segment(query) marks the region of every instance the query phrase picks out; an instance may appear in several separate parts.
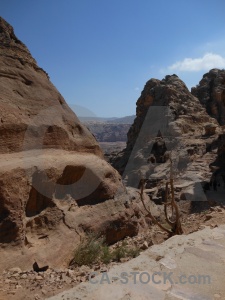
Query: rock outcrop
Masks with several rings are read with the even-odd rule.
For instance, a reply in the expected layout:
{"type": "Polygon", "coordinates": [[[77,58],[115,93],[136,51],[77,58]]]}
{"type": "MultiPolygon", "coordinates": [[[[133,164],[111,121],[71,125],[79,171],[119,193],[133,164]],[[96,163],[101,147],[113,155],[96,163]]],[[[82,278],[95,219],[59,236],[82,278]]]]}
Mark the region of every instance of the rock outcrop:
{"type": "Polygon", "coordinates": [[[215,69],[211,69],[208,73],[204,74],[202,79],[196,87],[192,88],[192,94],[198,98],[203,106],[205,107],[208,114],[217,120],[220,125],[225,125],[225,70],[215,69]]]}
{"type": "Polygon", "coordinates": [[[212,175],[212,171],[209,166],[215,159],[217,155],[216,150],[218,146],[217,140],[220,128],[216,120],[208,115],[205,109],[201,104],[198,99],[191,94],[183,82],[175,75],[168,75],[162,80],[152,79],[147,82],[137,102],[136,118],[128,133],[127,148],[115,158],[112,163],[120,171],[128,185],[137,187],[141,178],[147,179],[147,189],[151,189],[153,199],[158,199],[163,197],[163,192],[162,185],[165,186],[165,180],[169,178],[171,170],[170,165],[170,157],[172,160],[172,170],[175,180],[176,200],[182,199],[195,200],[203,200],[205,195],[200,192],[205,183],[209,181],[212,175]]]}
{"type": "Polygon", "coordinates": [[[13,267],[15,264],[23,269],[33,264],[34,260],[55,267],[60,266],[67,263],[70,256],[85,231],[104,232],[109,243],[115,242],[118,229],[115,224],[120,224],[121,229],[118,238],[122,238],[126,235],[135,235],[139,229],[139,221],[135,214],[138,205],[138,197],[135,191],[127,192],[122,183],[120,175],[103,159],[103,155],[96,140],[87,128],[81,124],[76,116],[68,106],[63,98],[50,81],[47,73],[38,66],[26,47],[15,35],[13,29],[4,19],[0,18],[0,154],[0,264],[1,268],[13,267]],[[136,197],[137,203],[131,204],[136,197]]]}

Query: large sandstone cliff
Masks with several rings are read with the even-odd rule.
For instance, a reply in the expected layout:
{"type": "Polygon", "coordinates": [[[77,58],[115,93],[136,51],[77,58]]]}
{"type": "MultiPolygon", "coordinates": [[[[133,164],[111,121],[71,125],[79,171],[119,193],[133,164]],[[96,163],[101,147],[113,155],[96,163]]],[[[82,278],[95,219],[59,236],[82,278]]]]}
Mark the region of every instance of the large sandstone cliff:
{"type": "MultiPolygon", "coordinates": [[[[4,268],[16,265],[24,268],[31,267],[35,260],[55,266],[59,266],[67,263],[69,258],[84,232],[89,231],[101,232],[105,233],[107,241],[111,243],[128,235],[136,235],[139,229],[138,219],[135,215],[134,208],[129,195],[123,185],[119,174],[105,160],[97,142],[88,129],[82,125],[60,94],[50,81],[48,75],[37,64],[26,47],[15,35],[13,29],[4,19],[0,18],[0,166],[0,266],[4,268]]],[[[133,199],[138,195],[134,191],[132,195],[133,199]]]]}

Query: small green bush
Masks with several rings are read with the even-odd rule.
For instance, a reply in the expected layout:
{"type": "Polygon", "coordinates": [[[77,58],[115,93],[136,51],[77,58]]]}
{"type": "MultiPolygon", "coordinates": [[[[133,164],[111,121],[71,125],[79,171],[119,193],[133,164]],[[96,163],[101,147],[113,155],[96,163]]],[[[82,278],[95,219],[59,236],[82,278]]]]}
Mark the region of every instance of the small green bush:
{"type": "Polygon", "coordinates": [[[101,261],[106,264],[110,263],[110,262],[112,259],[112,254],[111,254],[108,246],[107,245],[103,245],[102,249],[100,250],[102,250],[101,261]]]}
{"type": "Polygon", "coordinates": [[[79,266],[84,265],[90,265],[94,263],[98,260],[99,256],[100,255],[103,242],[103,239],[100,239],[95,236],[91,234],[89,234],[86,239],[84,239],[76,249],[74,253],[74,256],[70,264],[70,265],[74,265],[75,264],[79,266]]]}
{"type": "Polygon", "coordinates": [[[112,261],[116,261],[120,262],[121,258],[127,257],[131,257],[133,258],[139,255],[140,251],[138,248],[128,248],[126,242],[122,242],[122,245],[110,252],[110,248],[105,244],[104,238],[97,237],[97,236],[92,234],[88,234],[86,238],[82,240],[78,247],[75,250],[73,258],[70,262],[70,266],[75,265],[79,266],[86,265],[91,265],[99,261],[104,262],[102,263],[108,264],[112,261]]]}
{"type": "Polygon", "coordinates": [[[122,258],[126,257],[126,248],[123,246],[116,248],[112,253],[112,259],[119,262],[121,259],[122,258]]]}
{"type": "Polygon", "coordinates": [[[140,248],[139,250],[136,246],[135,248],[132,248],[127,251],[127,256],[134,258],[138,256],[139,256],[140,252],[140,248]]]}

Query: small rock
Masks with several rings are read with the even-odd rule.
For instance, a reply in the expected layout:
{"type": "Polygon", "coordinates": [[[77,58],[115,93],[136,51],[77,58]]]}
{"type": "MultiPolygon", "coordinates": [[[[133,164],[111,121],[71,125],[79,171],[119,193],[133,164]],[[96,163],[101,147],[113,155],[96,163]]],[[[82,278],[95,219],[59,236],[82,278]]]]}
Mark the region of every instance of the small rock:
{"type": "Polygon", "coordinates": [[[19,275],[19,273],[15,273],[10,276],[11,277],[18,277],[19,275]]]}
{"type": "Polygon", "coordinates": [[[14,274],[17,273],[21,273],[22,271],[20,268],[17,267],[9,269],[9,272],[14,274]]]}
{"type": "Polygon", "coordinates": [[[92,266],[94,267],[94,271],[99,270],[101,268],[99,267],[101,266],[97,265],[92,266]]]}
{"type": "Polygon", "coordinates": [[[148,249],[148,245],[147,241],[144,241],[144,242],[141,246],[140,248],[143,250],[144,250],[148,249]]]}
{"type": "Polygon", "coordinates": [[[13,290],[9,291],[6,293],[9,294],[15,295],[15,291],[11,291],[13,290]]]}
{"type": "Polygon", "coordinates": [[[201,230],[202,229],[206,228],[206,226],[205,225],[201,225],[197,228],[201,230]]]}
{"type": "Polygon", "coordinates": [[[66,274],[66,276],[71,277],[73,277],[74,273],[74,271],[69,269],[66,274]]]}
{"type": "Polygon", "coordinates": [[[80,274],[80,276],[84,276],[88,274],[90,272],[90,268],[89,268],[86,266],[81,266],[80,270],[79,268],[80,274]]]}
{"type": "Polygon", "coordinates": [[[22,288],[22,286],[20,285],[16,285],[16,289],[22,288]]]}
{"type": "Polygon", "coordinates": [[[42,293],[44,296],[47,295],[47,291],[43,289],[42,288],[42,293]]]}
{"type": "Polygon", "coordinates": [[[44,274],[50,274],[52,271],[50,268],[44,272],[46,273],[44,274]]]}
{"type": "Polygon", "coordinates": [[[7,284],[11,283],[13,281],[9,279],[6,279],[5,282],[7,284]]]}
{"type": "Polygon", "coordinates": [[[211,214],[207,214],[205,217],[205,221],[209,220],[213,217],[212,216],[211,214]]]}
{"type": "Polygon", "coordinates": [[[26,279],[28,277],[27,274],[23,274],[20,278],[22,279],[26,279]]]}
{"type": "Polygon", "coordinates": [[[43,280],[43,277],[39,275],[34,278],[37,280],[43,280]]]}
{"type": "Polygon", "coordinates": [[[215,228],[219,226],[216,224],[211,223],[210,226],[213,228],[215,228]]]}
{"type": "Polygon", "coordinates": [[[100,269],[100,273],[104,273],[108,271],[109,270],[105,267],[103,267],[100,269]]]}
{"type": "Polygon", "coordinates": [[[80,282],[85,282],[86,281],[86,277],[84,276],[83,275],[80,279],[80,282]]]}
{"type": "Polygon", "coordinates": [[[67,274],[61,274],[60,276],[60,280],[67,283],[71,283],[71,279],[69,278],[67,278],[69,277],[65,275],[67,274]]]}
{"type": "Polygon", "coordinates": [[[222,297],[218,294],[214,294],[214,298],[218,299],[222,297]]]}
{"type": "Polygon", "coordinates": [[[216,208],[215,207],[211,207],[208,209],[212,212],[216,211],[216,208]]]}
{"type": "Polygon", "coordinates": [[[128,258],[121,258],[120,261],[122,263],[126,262],[130,259],[128,258]]]}
{"type": "Polygon", "coordinates": [[[156,262],[157,261],[161,260],[164,256],[157,255],[155,258],[156,262]]]}

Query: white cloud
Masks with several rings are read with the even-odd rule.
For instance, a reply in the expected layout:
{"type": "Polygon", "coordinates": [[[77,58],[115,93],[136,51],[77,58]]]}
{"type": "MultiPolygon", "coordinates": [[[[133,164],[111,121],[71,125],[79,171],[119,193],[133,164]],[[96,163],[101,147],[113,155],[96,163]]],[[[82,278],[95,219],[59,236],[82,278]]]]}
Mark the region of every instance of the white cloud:
{"type": "Polygon", "coordinates": [[[225,68],[225,58],[217,54],[211,53],[206,53],[203,57],[199,58],[185,58],[183,61],[179,61],[168,67],[169,70],[174,71],[185,71],[192,72],[203,71],[208,71],[213,68],[225,68]]]}

